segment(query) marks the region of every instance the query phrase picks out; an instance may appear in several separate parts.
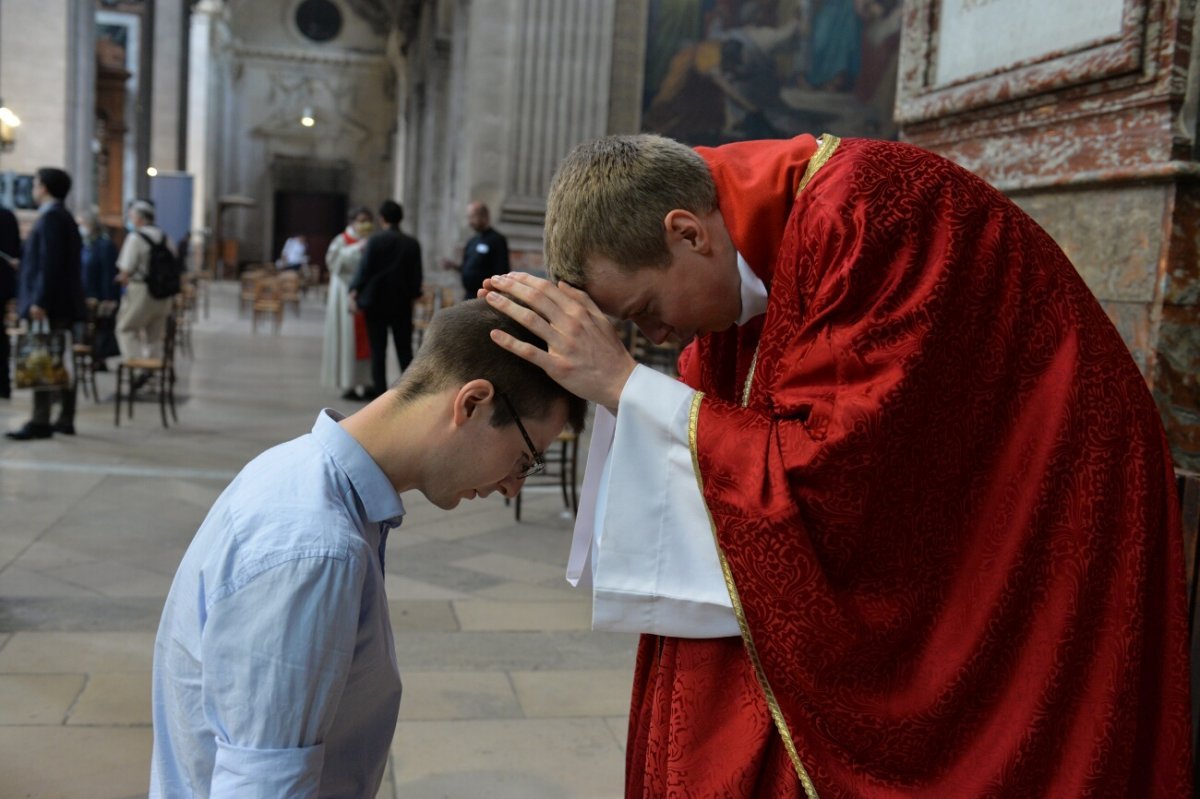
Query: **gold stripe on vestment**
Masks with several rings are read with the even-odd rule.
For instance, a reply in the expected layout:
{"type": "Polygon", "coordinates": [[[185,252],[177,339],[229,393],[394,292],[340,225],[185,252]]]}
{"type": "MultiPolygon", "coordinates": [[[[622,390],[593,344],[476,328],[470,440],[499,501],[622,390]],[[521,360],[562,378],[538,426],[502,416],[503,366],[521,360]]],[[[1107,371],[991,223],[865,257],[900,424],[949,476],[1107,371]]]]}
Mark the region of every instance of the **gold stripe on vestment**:
{"type": "MultiPolygon", "coordinates": [[[[818,149],[810,159],[796,191],[796,197],[800,194],[820,168],[827,162],[837,148],[841,141],[840,137],[829,134],[823,134],[818,149]]],[[[757,346],[744,384],[741,401],[741,406],[747,408],[758,359],[758,348],[757,346]]]]}
{"type": "MultiPolygon", "coordinates": [[[[767,679],[745,616],[744,609],[728,562],[721,546],[711,511],[705,501],[705,506],[725,582],[735,613],[747,653],[754,667],[758,681],[763,692],[773,721],[780,734],[786,750],[804,789],[807,799],[819,799],[819,795],[798,754],[788,726],[774,693],[767,679]]],[[[703,392],[695,392],[689,414],[689,442],[694,470],[702,497],[704,488],[698,460],[697,434],[700,405],[704,396],[703,392]]]]}
{"type": "Polygon", "coordinates": [[[818,149],[810,159],[805,172],[795,192],[797,197],[805,188],[816,173],[828,160],[837,148],[841,141],[840,137],[825,133],[821,137],[821,142],[818,149]]]}

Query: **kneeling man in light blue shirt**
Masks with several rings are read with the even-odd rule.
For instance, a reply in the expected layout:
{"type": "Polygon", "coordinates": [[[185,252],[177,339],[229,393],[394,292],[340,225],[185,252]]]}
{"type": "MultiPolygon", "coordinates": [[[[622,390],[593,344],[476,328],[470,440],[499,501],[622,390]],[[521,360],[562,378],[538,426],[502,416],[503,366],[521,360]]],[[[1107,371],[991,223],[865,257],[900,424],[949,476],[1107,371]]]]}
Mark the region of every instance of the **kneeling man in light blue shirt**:
{"type": "Polygon", "coordinates": [[[555,384],[541,369],[493,344],[489,332],[497,327],[545,350],[545,343],[478,299],[443,310],[435,317],[416,360],[392,388],[349,418],[323,409],[310,433],[266,451],[248,464],[219,497],[184,556],[167,599],[156,639],[153,672],[154,741],[150,797],[368,797],[377,795],[396,724],[401,688],[384,589],[384,550],[388,530],[403,521],[402,492],[416,489],[441,509],[497,491],[507,497],[515,495],[526,477],[544,467],[541,454],[567,424],[581,431],[587,404],[555,384]]]}

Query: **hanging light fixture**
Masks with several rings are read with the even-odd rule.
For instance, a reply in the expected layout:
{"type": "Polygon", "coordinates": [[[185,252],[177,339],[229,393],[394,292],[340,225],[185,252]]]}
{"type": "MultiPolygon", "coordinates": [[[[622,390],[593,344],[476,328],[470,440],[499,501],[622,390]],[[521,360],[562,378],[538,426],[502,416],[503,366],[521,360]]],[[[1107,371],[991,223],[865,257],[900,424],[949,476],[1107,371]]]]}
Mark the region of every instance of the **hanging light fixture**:
{"type": "Polygon", "coordinates": [[[311,106],[305,106],[300,120],[300,124],[305,127],[313,127],[315,124],[315,120],[311,106]]]}
{"type": "Polygon", "coordinates": [[[21,121],[18,115],[9,108],[0,99],[0,150],[5,151],[9,151],[13,149],[15,145],[16,133],[16,128],[20,126],[21,121]]]}

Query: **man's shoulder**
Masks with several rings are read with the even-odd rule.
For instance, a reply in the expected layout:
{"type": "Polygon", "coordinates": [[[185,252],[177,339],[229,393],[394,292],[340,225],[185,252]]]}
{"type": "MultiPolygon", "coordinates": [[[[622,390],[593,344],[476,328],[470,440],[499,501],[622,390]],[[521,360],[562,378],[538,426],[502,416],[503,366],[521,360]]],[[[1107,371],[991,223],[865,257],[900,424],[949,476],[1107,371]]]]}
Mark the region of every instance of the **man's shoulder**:
{"type": "Polygon", "coordinates": [[[213,542],[215,548],[236,561],[237,579],[243,580],[264,569],[300,557],[344,561],[351,558],[356,540],[361,541],[351,488],[313,436],[309,434],[276,446],[262,453],[245,466],[217,501],[204,525],[209,534],[220,538],[221,543],[213,542]]]}

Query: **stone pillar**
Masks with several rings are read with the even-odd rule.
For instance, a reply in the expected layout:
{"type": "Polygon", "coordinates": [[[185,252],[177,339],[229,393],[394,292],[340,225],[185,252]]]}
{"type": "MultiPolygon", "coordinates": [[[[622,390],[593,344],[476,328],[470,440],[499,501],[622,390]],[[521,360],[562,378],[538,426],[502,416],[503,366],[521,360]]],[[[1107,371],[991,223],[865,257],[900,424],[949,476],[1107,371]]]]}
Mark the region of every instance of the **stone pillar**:
{"type": "Polygon", "coordinates": [[[1116,324],[1158,401],[1178,465],[1200,469],[1200,167],[1196,160],[1197,54],[1193,48],[1193,0],[1060,0],[1049,4],[1031,0],[906,0],[896,117],[904,139],[945,155],[975,172],[1011,196],[1058,241],[1116,324]]]}
{"type": "MultiPolygon", "coordinates": [[[[67,168],[71,157],[66,144],[68,131],[72,129],[70,117],[76,110],[73,90],[78,81],[73,54],[77,48],[78,0],[45,0],[45,2],[0,2],[0,98],[22,118],[14,151],[0,154],[0,169],[29,174],[44,165],[67,168]]],[[[94,46],[87,51],[94,54],[94,46]]],[[[90,108],[84,112],[90,117],[90,108]]]]}
{"type": "Polygon", "coordinates": [[[72,0],[68,16],[67,52],[69,68],[65,106],[68,110],[65,134],[65,168],[72,177],[73,185],[67,204],[79,212],[96,204],[95,155],[93,147],[95,136],[96,68],[96,21],[94,4],[88,0],[72,0]]]}
{"type": "MultiPolygon", "coordinates": [[[[509,94],[508,136],[476,140],[479,150],[502,142],[503,148],[490,154],[503,169],[500,174],[487,175],[501,186],[500,223],[508,226],[514,249],[535,248],[540,252],[547,189],[556,166],[576,143],[607,134],[616,0],[561,2],[557,0],[519,0],[510,57],[516,66],[509,94]]],[[[476,13],[472,28],[486,24],[484,16],[476,13]]]]}
{"type": "Polygon", "coordinates": [[[211,241],[216,215],[215,179],[217,172],[212,143],[216,141],[221,129],[221,120],[218,114],[220,92],[214,78],[217,49],[217,29],[224,13],[224,3],[220,0],[200,0],[192,9],[189,28],[188,97],[186,168],[194,178],[194,197],[192,218],[193,246],[209,246],[208,268],[212,268],[215,252],[211,241]]]}
{"type": "Polygon", "coordinates": [[[158,1],[154,4],[153,23],[153,52],[152,117],[150,121],[149,164],[161,172],[181,170],[184,154],[181,148],[180,134],[183,110],[187,107],[186,98],[187,87],[183,85],[184,69],[183,55],[187,49],[186,4],[158,1]]]}

